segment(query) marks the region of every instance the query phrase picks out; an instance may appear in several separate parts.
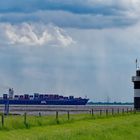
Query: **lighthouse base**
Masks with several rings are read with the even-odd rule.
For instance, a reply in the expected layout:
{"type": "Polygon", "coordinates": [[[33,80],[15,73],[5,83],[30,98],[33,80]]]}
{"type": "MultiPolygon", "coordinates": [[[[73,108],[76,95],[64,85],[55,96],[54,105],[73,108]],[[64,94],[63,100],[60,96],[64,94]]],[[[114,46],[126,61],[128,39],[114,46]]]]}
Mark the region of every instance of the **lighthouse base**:
{"type": "Polygon", "coordinates": [[[134,97],[134,107],[136,110],[140,110],[140,97],[134,97]]]}

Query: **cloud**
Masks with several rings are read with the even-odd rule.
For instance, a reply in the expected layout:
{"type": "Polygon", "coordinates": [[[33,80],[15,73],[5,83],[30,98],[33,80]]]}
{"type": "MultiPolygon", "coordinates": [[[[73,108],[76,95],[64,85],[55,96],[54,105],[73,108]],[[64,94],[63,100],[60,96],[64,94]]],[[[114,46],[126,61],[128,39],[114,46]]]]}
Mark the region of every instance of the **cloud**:
{"type": "Polygon", "coordinates": [[[62,0],[40,0],[42,1],[34,0],[22,1],[19,2],[18,0],[9,0],[5,1],[0,1],[0,12],[21,12],[27,13],[34,12],[42,10],[44,11],[47,10],[59,10],[72,12],[77,13],[96,13],[96,11],[102,13],[110,13],[105,11],[112,11],[116,9],[121,10],[131,9],[135,10],[139,9],[140,2],[138,1],[140,0],[116,0],[118,1],[110,0],[74,0],[76,1],[70,0],[66,0],[68,1],[62,0]]]}
{"type": "Polygon", "coordinates": [[[70,45],[75,42],[73,40],[63,29],[61,29],[58,27],[52,25],[34,24],[24,23],[20,23],[22,24],[14,24],[16,25],[8,24],[0,24],[0,30],[3,35],[4,40],[0,40],[0,42],[4,42],[10,45],[19,45],[36,46],[41,46],[45,45],[65,47],[70,45]]]}
{"type": "Polygon", "coordinates": [[[117,27],[126,27],[130,26],[139,22],[140,12],[139,8],[140,6],[140,1],[138,0],[116,0],[118,1],[110,0],[87,0],[85,1],[81,0],[77,0],[73,2],[72,0],[64,1],[66,0],[41,0],[43,1],[32,0],[28,1],[28,3],[25,1],[10,0],[5,2],[1,1],[0,4],[0,22],[20,23],[23,22],[43,22],[44,24],[48,24],[52,23],[62,28],[85,28],[83,29],[90,28],[97,28],[99,29],[117,27]]]}
{"type": "Polygon", "coordinates": [[[44,24],[49,24],[51,23],[61,28],[81,28],[86,29],[90,28],[97,29],[109,28],[116,27],[120,28],[123,27],[127,27],[131,25],[136,24],[139,20],[139,18],[135,16],[129,15],[119,15],[121,16],[115,15],[109,15],[111,16],[105,15],[107,16],[103,15],[81,14],[76,14],[64,11],[38,11],[38,12],[27,14],[18,13],[2,14],[0,20],[1,23],[9,22],[13,24],[17,24],[23,22],[34,23],[38,23],[40,22],[44,24]]]}

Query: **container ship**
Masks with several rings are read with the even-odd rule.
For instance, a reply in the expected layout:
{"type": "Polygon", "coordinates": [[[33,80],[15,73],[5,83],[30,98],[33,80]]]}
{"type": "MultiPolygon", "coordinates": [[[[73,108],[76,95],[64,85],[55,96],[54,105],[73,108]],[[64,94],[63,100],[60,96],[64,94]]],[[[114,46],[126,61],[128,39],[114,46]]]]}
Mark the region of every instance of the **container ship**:
{"type": "Polygon", "coordinates": [[[9,94],[3,94],[3,97],[0,97],[0,104],[4,104],[19,105],[85,105],[88,101],[90,99],[85,98],[81,98],[81,97],[76,98],[73,96],[71,96],[67,97],[56,94],[43,94],[35,93],[32,95],[27,94],[21,95],[14,95],[14,91],[13,88],[10,88],[9,90],[9,94]]]}

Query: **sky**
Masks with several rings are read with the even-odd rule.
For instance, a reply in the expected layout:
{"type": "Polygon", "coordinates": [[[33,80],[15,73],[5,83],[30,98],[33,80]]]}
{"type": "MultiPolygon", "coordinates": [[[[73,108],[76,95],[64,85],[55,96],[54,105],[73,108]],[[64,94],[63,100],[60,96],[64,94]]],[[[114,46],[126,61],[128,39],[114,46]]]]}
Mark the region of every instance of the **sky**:
{"type": "Polygon", "coordinates": [[[131,76],[135,75],[135,63],[136,57],[140,62],[140,8],[140,0],[74,0],[12,0],[7,0],[5,1],[0,1],[0,80],[0,96],[7,91],[10,87],[14,88],[16,94],[21,94],[38,92],[43,93],[57,93],[66,96],[73,95],[77,97],[83,97],[87,96],[91,101],[107,101],[107,99],[112,102],[133,102],[133,84],[131,81],[131,76]]]}

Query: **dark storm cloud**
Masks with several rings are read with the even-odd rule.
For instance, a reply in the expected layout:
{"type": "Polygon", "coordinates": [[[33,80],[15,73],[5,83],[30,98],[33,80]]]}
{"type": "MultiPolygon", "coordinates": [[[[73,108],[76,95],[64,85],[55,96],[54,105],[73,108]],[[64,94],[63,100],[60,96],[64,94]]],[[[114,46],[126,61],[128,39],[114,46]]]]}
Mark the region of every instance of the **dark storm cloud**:
{"type": "MultiPolygon", "coordinates": [[[[129,10],[127,9],[132,7],[123,6],[125,5],[129,5],[128,6],[131,4],[130,1],[123,0],[115,2],[111,0],[103,0],[105,1],[99,0],[101,1],[95,0],[75,0],[77,1],[69,0],[31,0],[26,0],[22,1],[14,0],[8,0],[4,1],[0,1],[0,11],[3,12],[35,12],[41,10],[59,10],[73,12],[71,13],[88,14],[88,13],[95,14],[111,15],[114,14],[122,12],[120,11],[124,11],[129,10]]],[[[132,1],[133,3],[133,0],[132,1]]]]}
{"type": "Polygon", "coordinates": [[[139,6],[140,2],[136,0],[119,0],[116,2],[112,0],[85,0],[78,0],[74,1],[70,0],[64,1],[66,0],[27,0],[22,1],[12,0],[8,0],[6,1],[0,1],[0,22],[9,22],[13,23],[28,22],[35,22],[52,23],[60,27],[84,28],[103,28],[118,27],[122,27],[132,25],[138,22],[139,18],[139,6]]]}
{"type": "Polygon", "coordinates": [[[124,10],[120,7],[116,6],[113,4],[106,4],[105,2],[101,2],[103,3],[97,1],[93,2],[88,0],[86,1],[82,0],[78,0],[74,1],[70,0],[65,1],[65,0],[29,0],[20,1],[16,0],[9,0],[5,1],[1,1],[0,4],[0,11],[1,13],[18,12],[28,12],[26,13],[35,12],[41,10],[57,10],[68,11],[73,13],[86,14],[90,13],[93,14],[104,14],[106,15],[116,13],[116,11],[120,10],[124,10]]]}

